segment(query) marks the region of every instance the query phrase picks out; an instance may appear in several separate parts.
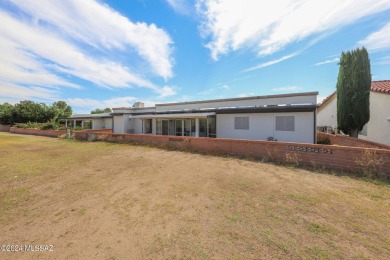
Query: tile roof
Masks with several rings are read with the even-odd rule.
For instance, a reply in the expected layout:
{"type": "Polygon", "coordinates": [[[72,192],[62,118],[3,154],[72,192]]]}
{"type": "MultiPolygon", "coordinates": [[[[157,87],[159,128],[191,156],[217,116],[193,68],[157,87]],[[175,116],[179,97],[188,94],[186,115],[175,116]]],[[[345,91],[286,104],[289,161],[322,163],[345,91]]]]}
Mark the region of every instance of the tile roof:
{"type": "Polygon", "coordinates": [[[383,80],[381,81],[373,81],[371,84],[371,91],[376,92],[390,94],[390,80],[383,80]]]}
{"type": "MultiPolygon", "coordinates": [[[[371,91],[374,92],[382,93],[386,94],[390,94],[390,80],[382,80],[380,81],[372,81],[371,86],[371,91]]],[[[335,97],[336,97],[336,91],[335,91],[327,97],[319,104],[318,103],[318,108],[321,109],[323,107],[335,97]]]]}

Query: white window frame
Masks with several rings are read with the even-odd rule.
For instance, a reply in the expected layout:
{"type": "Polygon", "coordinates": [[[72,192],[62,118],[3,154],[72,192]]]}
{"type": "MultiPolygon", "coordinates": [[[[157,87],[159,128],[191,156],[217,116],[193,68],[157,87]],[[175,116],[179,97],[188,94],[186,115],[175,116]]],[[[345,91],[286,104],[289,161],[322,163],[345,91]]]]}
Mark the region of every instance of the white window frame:
{"type": "Polygon", "coordinates": [[[294,132],[295,130],[295,116],[275,116],[275,131],[285,131],[294,132]],[[292,128],[291,126],[287,120],[290,120],[292,117],[292,128]],[[282,120],[284,121],[279,121],[282,120]]]}
{"type": "Polygon", "coordinates": [[[249,130],[249,116],[243,116],[239,117],[234,117],[234,129],[237,130],[249,130]]]}

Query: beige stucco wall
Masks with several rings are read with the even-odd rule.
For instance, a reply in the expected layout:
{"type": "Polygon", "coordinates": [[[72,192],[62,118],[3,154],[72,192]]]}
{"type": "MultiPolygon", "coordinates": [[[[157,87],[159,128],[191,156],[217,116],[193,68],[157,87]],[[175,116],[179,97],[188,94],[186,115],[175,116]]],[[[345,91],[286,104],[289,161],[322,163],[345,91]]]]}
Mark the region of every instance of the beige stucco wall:
{"type": "Polygon", "coordinates": [[[114,127],[113,132],[116,133],[120,134],[127,133],[125,132],[124,123],[124,116],[122,115],[117,115],[113,116],[114,123],[114,127]]]}
{"type": "MultiPolygon", "coordinates": [[[[371,90],[370,97],[370,119],[367,125],[367,136],[359,135],[360,139],[376,142],[388,145],[390,145],[390,95],[388,94],[372,92],[371,90]]],[[[337,97],[334,98],[317,112],[317,126],[337,126],[337,97]]]]}
{"type": "Polygon", "coordinates": [[[112,127],[112,118],[105,118],[104,121],[104,128],[107,129],[111,129],[112,127]]]}
{"type": "Polygon", "coordinates": [[[92,119],[93,123],[93,129],[108,129],[112,128],[112,118],[98,118],[96,119],[92,119]]]}
{"type": "Polygon", "coordinates": [[[317,126],[333,126],[331,127],[337,126],[337,98],[335,95],[328,103],[319,109],[318,108],[317,115],[317,126]]]}
{"type": "Polygon", "coordinates": [[[371,92],[370,95],[370,119],[367,125],[367,136],[359,135],[359,138],[366,140],[372,141],[388,145],[390,145],[390,95],[388,94],[379,93],[371,92]]]}
{"type": "Polygon", "coordinates": [[[92,129],[100,129],[104,128],[104,119],[92,119],[92,129]]]}

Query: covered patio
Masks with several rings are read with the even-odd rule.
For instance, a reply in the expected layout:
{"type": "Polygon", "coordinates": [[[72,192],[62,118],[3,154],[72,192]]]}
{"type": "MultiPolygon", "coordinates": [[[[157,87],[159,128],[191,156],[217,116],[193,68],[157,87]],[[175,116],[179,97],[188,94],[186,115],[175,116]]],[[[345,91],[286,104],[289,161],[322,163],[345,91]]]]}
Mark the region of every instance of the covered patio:
{"type": "Polygon", "coordinates": [[[174,114],[138,115],[134,115],[130,116],[130,120],[135,119],[142,119],[142,133],[145,134],[168,135],[173,136],[182,136],[205,137],[216,137],[216,116],[215,112],[208,112],[206,113],[192,113],[174,114]]]}

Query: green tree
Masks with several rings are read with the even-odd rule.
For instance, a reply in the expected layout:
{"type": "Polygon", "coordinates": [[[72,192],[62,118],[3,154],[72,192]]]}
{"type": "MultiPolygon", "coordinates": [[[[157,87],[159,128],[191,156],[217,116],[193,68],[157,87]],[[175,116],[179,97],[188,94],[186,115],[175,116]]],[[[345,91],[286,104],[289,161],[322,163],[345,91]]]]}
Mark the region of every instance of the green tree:
{"type": "Polygon", "coordinates": [[[72,108],[63,101],[54,102],[51,107],[43,103],[37,103],[32,101],[26,100],[28,101],[21,101],[14,106],[8,103],[0,104],[0,124],[4,124],[25,123],[29,122],[42,123],[50,122],[53,124],[57,124],[58,118],[65,117],[69,117],[72,113],[72,108]]]}
{"type": "Polygon", "coordinates": [[[338,128],[352,137],[358,137],[358,133],[369,120],[370,118],[369,103],[369,99],[371,84],[371,80],[370,59],[367,51],[364,47],[352,51],[342,52],[339,65],[340,64],[337,85],[337,118],[338,128]]]}
{"type": "Polygon", "coordinates": [[[113,111],[109,108],[101,109],[97,108],[97,109],[91,111],[91,114],[97,114],[106,113],[110,113],[113,111]]]}
{"type": "Polygon", "coordinates": [[[0,104],[0,124],[6,125],[10,125],[14,123],[12,113],[13,115],[14,106],[8,103],[3,103],[5,104],[0,104]]]}
{"type": "Polygon", "coordinates": [[[40,122],[39,123],[47,122],[48,120],[48,116],[46,112],[47,112],[48,108],[46,104],[42,103],[36,103],[32,101],[22,101],[16,104],[12,115],[15,123],[40,122]]]}
{"type": "Polygon", "coordinates": [[[51,113],[53,114],[53,118],[52,120],[56,121],[59,119],[57,118],[62,118],[71,116],[73,112],[71,107],[64,101],[58,101],[53,103],[51,109],[51,113]]]}

